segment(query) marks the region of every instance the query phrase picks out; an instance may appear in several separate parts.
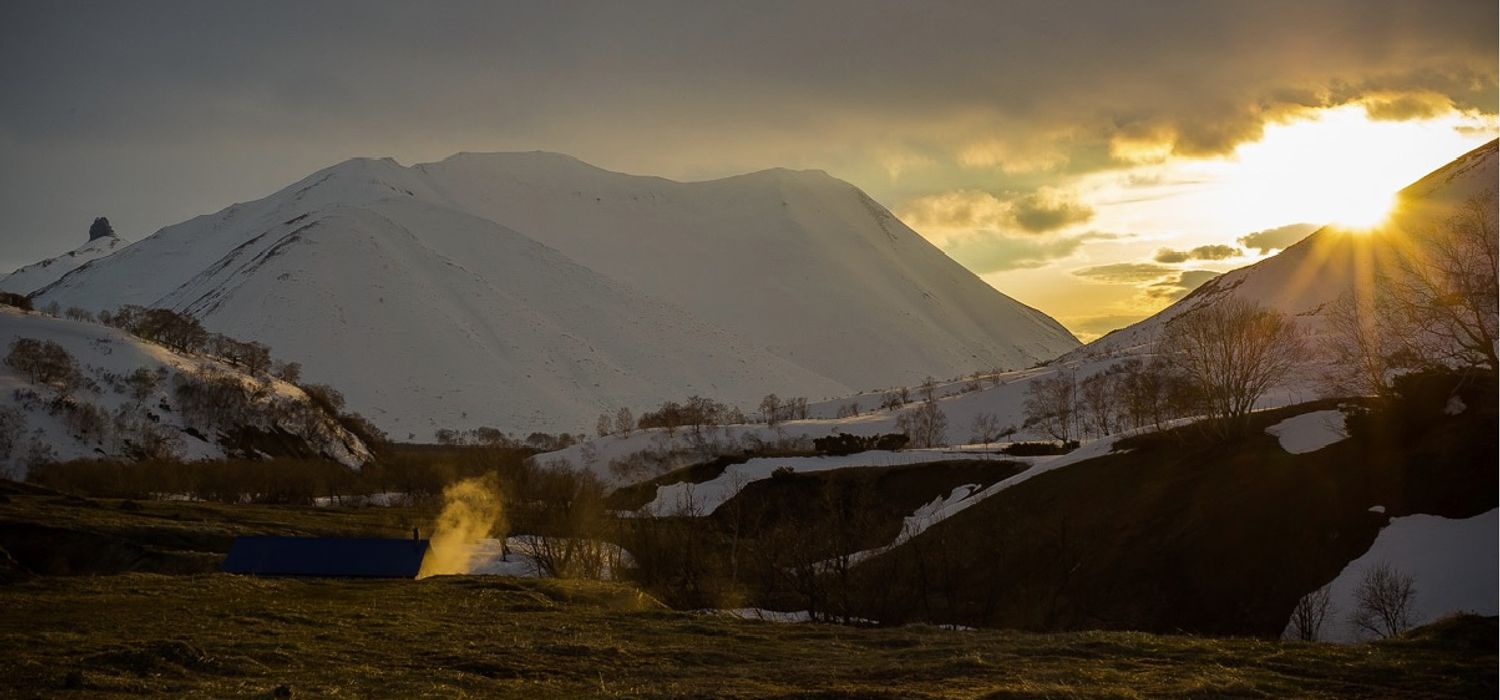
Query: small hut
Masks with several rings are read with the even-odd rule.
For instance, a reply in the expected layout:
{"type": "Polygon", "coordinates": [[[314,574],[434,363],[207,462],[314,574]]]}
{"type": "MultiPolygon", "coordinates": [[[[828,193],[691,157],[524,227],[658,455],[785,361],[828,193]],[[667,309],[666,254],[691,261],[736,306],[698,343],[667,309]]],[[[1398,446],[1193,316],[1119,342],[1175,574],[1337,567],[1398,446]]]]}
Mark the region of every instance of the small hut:
{"type": "Polygon", "coordinates": [[[427,539],[346,538],[261,536],[236,537],[221,570],[230,573],[269,576],[343,577],[376,578],[416,578],[429,547],[427,539]]]}

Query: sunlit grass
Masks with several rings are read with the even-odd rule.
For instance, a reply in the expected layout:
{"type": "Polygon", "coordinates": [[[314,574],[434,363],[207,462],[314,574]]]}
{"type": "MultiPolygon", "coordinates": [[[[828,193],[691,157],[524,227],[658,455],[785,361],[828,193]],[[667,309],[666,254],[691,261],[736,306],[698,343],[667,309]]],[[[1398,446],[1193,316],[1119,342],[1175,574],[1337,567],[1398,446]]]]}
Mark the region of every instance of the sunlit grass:
{"type": "MultiPolygon", "coordinates": [[[[273,697],[273,690],[285,685],[294,697],[1060,697],[1461,697],[1480,694],[1495,681],[1493,644],[1458,649],[1450,642],[1352,646],[1116,632],[1033,634],[1008,631],[957,631],[922,625],[881,629],[743,621],[667,610],[623,585],[444,576],[416,582],[261,579],[218,574],[194,577],[135,575],[42,579],[0,589],[0,652],[6,657],[0,695],[20,697],[76,686],[73,696],[165,694],[198,697],[273,697]]],[[[1493,625],[1470,624],[1482,638],[1493,639],[1493,625]]]]}

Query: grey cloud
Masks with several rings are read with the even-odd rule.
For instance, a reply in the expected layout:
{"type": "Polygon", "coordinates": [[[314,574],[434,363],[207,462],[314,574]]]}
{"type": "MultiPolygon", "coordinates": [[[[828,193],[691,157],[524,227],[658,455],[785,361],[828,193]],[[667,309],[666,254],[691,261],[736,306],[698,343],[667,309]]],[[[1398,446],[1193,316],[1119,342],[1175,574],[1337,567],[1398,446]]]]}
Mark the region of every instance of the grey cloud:
{"type": "Polygon", "coordinates": [[[899,208],[900,216],[910,225],[919,230],[983,230],[1038,234],[1089,221],[1094,215],[1094,210],[1078,200],[1072,193],[1051,187],[1042,187],[1033,191],[1001,197],[981,190],[957,190],[921,196],[907,202],[899,208]]]}
{"type": "Polygon", "coordinates": [[[1051,231],[1074,224],[1087,222],[1094,217],[1094,209],[1074,199],[1062,196],[1055,196],[1044,193],[1031,193],[1012,200],[1012,214],[1016,224],[1024,230],[1036,233],[1051,231]]]}
{"type": "Polygon", "coordinates": [[[1196,247],[1189,250],[1177,250],[1166,248],[1159,249],[1153,259],[1157,262],[1170,264],[1181,263],[1190,260],[1221,260],[1242,255],[1243,251],[1236,247],[1227,245],[1217,244],[1196,247]]]}
{"type": "Polygon", "coordinates": [[[1298,223],[1255,232],[1238,238],[1237,242],[1246,247],[1255,249],[1261,254],[1265,254],[1273,250],[1283,249],[1301,240],[1318,228],[1316,224],[1298,223]]]}
{"type": "MultiPolygon", "coordinates": [[[[1182,154],[1224,153],[1291,109],[1361,101],[1372,114],[1393,118],[1419,113],[1418,96],[1439,96],[1460,107],[1496,112],[1496,4],[1402,0],[1267,1],[1250,3],[1080,1],[997,3],[824,0],[819,2],[707,3],[698,2],[418,3],[373,0],[87,3],[11,0],[0,4],[0,231],[23,238],[0,255],[50,254],[97,214],[128,222],[136,238],[187,216],[262,195],[323,166],[354,156],[393,156],[404,162],[434,160],[461,150],[558,149],[604,167],[681,178],[711,177],[776,165],[826,169],[889,203],[940,190],[1030,191],[1047,181],[1037,172],[993,172],[985,182],[955,159],[967,145],[989,142],[1055,168],[1052,178],[1117,166],[1121,144],[1182,154]],[[915,187],[889,173],[890,147],[942,156],[915,187]]],[[[1028,212],[1016,221],[1040,231],[1083,214],[1055,207],[1028,212]]]]}
{"type": "Polygon", "coordinates": [[[1175,272],[1175,268],[1151,263],[1115,263],[1084,268],[1073,271],[1075,275],[1096,281],[1112,284],[1135,284],[1154,280],[1175,272]]]}

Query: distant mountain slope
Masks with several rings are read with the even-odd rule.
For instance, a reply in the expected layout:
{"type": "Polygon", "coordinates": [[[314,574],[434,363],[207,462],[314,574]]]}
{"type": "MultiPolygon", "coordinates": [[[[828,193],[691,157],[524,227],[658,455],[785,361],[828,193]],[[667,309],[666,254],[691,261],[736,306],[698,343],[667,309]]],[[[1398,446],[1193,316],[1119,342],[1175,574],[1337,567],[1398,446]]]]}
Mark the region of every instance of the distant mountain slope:
{"type": "Polygon", "coordinates": [[[312,403],[298,387],[266,377],[251,377],[214,359],[182,355],[111,327],[0,307],[0,448],[0,472],[23,472],[31,464],[44,461],[102,457],[121,458],[155,457],[191,460],[268,454],[286,456],[320,456],[354,467],[371,459],[367,446],[312,403]],[[44,382],[4,360],[19,339],[56,343],[77,363],[74,381],[44,382]],[[194,401],[212,395],[212,400],[194,401]]]}
{"type": "Polygon", "coordinates": [[[1049,317],[1001,295],[932,246],[855,188],[823,174],[774,171],[691,184],[608,172],[556,154],[491,154],[405,168],[390,160],[355,159],[321,171],[269,197],[170,227],[37,292],[34,302],[98,310],[134,303],[189,311],[212,330],[269,343],[280,357],[304,363],[309,379],[339,385],[356,409],[399,437],[427,438],[436,428],[492,425],[508,430],[582,430],[600,411],[651,405],[694,392],[748,407],[770,392],[819,398],[992,367],[1028,366],[1077,346],[1077,341],[1049,317]]]}
{"type": "Polygon", "coordinates": [[[437,163],[414,166],[445,199],[460,208],[516,229],[593,269],[680,305],[820,374],[857,389],[916,382],[928,375],[948,377],[982,368],[1027,366],[1077,346],[1075,339],[1053,319],[1002,295],[929,243],[854,186],[819,171],[770,170],[705,182],[686,183],[607,172],[562,155],[543,153],[461,154],[437,163]]]}
{"type": "Polygon", "coordinates": [[[129,244],[117,236],[109,235],[91,239],[77,248],[64,254],[22,267],[0,277],[0,292],[8,292],[23,295],[27,295],[52,283],[64,275],[89,262],[107,256],[129,244]]]}
{"type": "Polygon", "coordinates": [[[370,407],[368,417],[402,437],[466,423],[531,428],[588,426],[600,410],[599,397],[648,396],[661,392],[750,398],[767,387],[793,387],[817,393],[837,393],[843,387],[580,266],[525,237],[484,220],[405,198],[352,207],[326,207],[272,235],[239,248],[159,302],[268,343],[280,356],[305,358],[305,371],[345,390],[352,406],[370,407]]]}

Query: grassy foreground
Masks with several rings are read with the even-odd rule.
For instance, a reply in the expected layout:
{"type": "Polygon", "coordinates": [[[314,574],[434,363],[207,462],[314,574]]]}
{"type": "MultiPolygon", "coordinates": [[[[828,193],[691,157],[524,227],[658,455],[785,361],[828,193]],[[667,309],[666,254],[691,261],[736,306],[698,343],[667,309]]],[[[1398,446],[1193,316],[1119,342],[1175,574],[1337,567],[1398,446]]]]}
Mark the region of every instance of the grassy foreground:
{"type": "Polygon", "coordinates": [[[1438,635],[1369,645],[1347,646],[1122,633],[1031,634],[1001,631],[958,631],[922,626],[876,629],[745,621],[667,610],[629,587],[608,584],[451,576],[414,582],[263,579],[217,574],[178,576],[133,573],[113,576],[43,577],[0,587],[0,697],[170,695],[213,697],[353,697],[577,697],[583,696],[720,697],[1494,697],[1496,679],[1494,620],[1464,619],[1438,635]]]}

